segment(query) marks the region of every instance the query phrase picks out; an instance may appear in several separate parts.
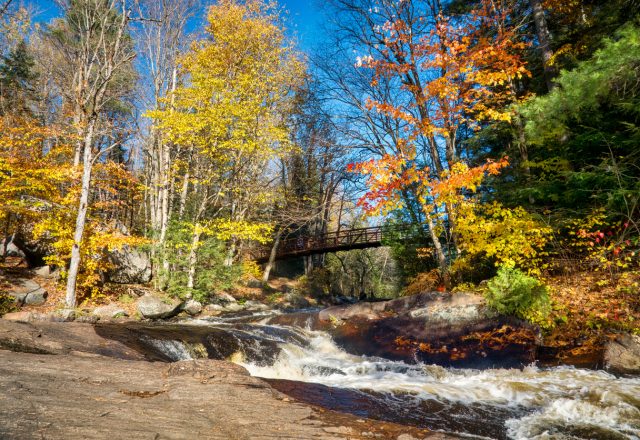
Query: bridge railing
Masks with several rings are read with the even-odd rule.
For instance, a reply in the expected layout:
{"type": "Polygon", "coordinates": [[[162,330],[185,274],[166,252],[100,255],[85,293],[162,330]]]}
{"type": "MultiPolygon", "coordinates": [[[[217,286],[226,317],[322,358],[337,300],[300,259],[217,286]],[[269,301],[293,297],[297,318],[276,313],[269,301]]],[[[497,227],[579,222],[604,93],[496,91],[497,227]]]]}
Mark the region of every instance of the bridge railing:
{"type": "Polygon", "coordinates": [[[364,228],[345,230],[340,230],[313,237],[299,237],[286,240],[279,245],[278,254],[290,254],[298,252],[305,252],[353,245],[367,243],[378,243],[382,241],[382,229],[379,227],[371,227],[369,228],[364,228]]]}
{"type": "MultiPolygon", "coordinates": [[[[353,248],[359,248],[380,246],[389,229],[380,226],[372,227],[352,229],[345,229],[326,233],[319,236],[301,236],[285,240],[280,243],[276,252],[276,258],[280,259],[284,257],[293,257],[301,255],[308,255],[316,253],[331,252],[339,250],[347,250],[353,248]]],[[[256,256],[258,261],[266,261],[269,257],[269,252],[265,249],[256,256]]],[[[391,229],[395,232],[401,232],[409,229],[412,225],[400,225],[391,229]]]]}

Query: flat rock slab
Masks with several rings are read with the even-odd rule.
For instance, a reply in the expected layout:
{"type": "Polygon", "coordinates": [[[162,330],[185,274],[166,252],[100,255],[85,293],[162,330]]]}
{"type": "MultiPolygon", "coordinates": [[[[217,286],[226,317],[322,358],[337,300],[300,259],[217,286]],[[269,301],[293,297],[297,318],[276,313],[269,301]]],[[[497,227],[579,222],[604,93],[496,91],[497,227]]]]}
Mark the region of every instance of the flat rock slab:
{"type": "Polygon", "coordinates": [[[228,362],[204,359],[167,363],[146,361],[141,354],[118,342],[102,338],[91,325],[75,323],[18,323],[0,319],[0,438],[15,439],[196,439],[289,439],[293,440],[316,439],[446,439],[455,437],[390,423],[380,422],[325,410],[298,402],[271,388],[266,382],[250,376],[244,368],[228,362]]]}
{"type": "Polygon", "coordinates": [[[95,354],[122,359],[137,360],[149,360],[148,356],[121,342],[105,338],[96,333],[95,327],[91,325],[73,322],[66,323],[52,322],[18,322],[0,319],[0,349],[29,353],[44,354],[68,354],[76,352],[95,354]]]}

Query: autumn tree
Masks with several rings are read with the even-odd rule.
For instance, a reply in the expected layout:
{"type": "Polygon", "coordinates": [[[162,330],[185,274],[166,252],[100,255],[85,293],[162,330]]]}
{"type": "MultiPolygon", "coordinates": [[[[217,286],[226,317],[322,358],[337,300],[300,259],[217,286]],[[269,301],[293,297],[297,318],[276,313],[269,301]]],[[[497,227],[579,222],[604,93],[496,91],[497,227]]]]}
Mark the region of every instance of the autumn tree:
{"type": "MultiPolygon", "coordinates": [[[[139,91],[145,108],[150,111],[173,106],[170,97],[178,86],[180,54],[186,51],[192,38],[187,32],[186,26],[188,21],[193,15],[198,4],[197,0],[137,0],[135,10],[142,19],[134,25],[134,29],[140,61],[144,68],[142,74],[145,86],[139,91]]],[[[146,190],[146,221],[151,229],[151,235],[156,242],[152,249],[152,257],[158,264],[154,265],[156,286],[163,288],[166,284],[165,274],[169,272],[168,252],[165,247],[169,226],[175,211],[184,212],[184,196],[176,201],[176,193],[186,196],[186,190],[190,177],[189,167],[190,147],[181,145],[172,145],[152,123],[145,126],[142,150],[145,170],[146,190]]]]}
{"type": "MultiPolygon", "coordinates": [[[[372,84],[390,78],[394,80],[403,99],[392,102],[368,99],[367,106],[405,124],[406,135],[396,141],[396,152],[356,166],[357,170],[370,176],[369,183],[374,189],[361,200],[365,208],[373,212],[382,203],[397,206],[403,200],[402,193],[418,189],[418,196],[435,249],[436,258],[442,271],[446,271],[448,257],[440,242],[441,229],[448,226],[455,244],[456,200],[440,197],[444,204],[437,203],[436,196],[444,191],[439,184],[448,182],[455,176],[469,175],[470,183],[479,174],[491,169],[486,166],[457,173],[462,167],[459,147],[460,135],[465,130],[474,130],[487,121],[509,120],[511,116],[505,106],[515,98],[509,81],[528,73],[518,53],[523,47],[509,25],[510,11],[506,3],[483,1],[476,9],[459,16],[447,16],[438,1],[375,2],[368,9],[365,1],[359,1],[355,9],[363,13],[367,29],[366,52],[358,58],[356,65],[374,70],[372,84]],[[418,150],[424,144],[426,151],[418,150]]],[[[460,192],[467,186],[456,183],[451,187],[460,192]]],[[[343,7],[354,2],[337,0],[343,7]]]]}
{"type": "Polygon", "coordinates": [[[210,8],[208,14],[207,39],[194,43],[193,48],[181,59],[183,83],[167,100],[172,104],[149,114],[171,143],[192,152],[188,166],[189,178],[185,182],[184,194],[185,212],[183,220],[191,231],[191,238],[187,246],[187,289],[194,289],[200,243],[203,236],[210,236],[226,242],[225,266],[231,265],[243,240],[267,240],[272,227],[254,217],[261,207],[268,204],[270,197],[267,185],[261,184],[271,162],[290,147],[289,134],[285,121],[291,105],[292,92],[300,83],[304,70],[301,61],[285,37],[275,4],[254,0],[241,3],[234,0],[223,0],[210,8]]]}
{"type": "Polygon", "coordinates": [[[76,282],[81,260],[81,250],[90,199],[93,166],[104,151],[117,146],[116,142],[100,150],[96,142],[98,124],[119,91],[115,85],[129,66],[135,55],[128,32],[129,12],[125,1],[111,0],[70,0],[63,5],[66,16],[48,28],[48,37],[57,58],[65,64],[58,64],[60,85],[73,120],[77,140],[74,151],[73,166],[82,165],[81,187],[70,261],[67,276],[66,305],[71,308],[76,305],[76,282]]]}

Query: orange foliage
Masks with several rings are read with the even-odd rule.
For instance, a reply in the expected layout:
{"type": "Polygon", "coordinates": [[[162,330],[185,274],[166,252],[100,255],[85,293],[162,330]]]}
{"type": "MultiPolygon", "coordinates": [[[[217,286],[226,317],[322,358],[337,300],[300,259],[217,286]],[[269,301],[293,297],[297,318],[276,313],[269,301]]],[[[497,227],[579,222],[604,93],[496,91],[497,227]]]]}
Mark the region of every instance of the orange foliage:
{"type": "MultiPolygon", "coordinates": [[[[62,275],[69,261],[81,184],[80,180],[81,168],[71,166],[73,152],[72,135],[56,127],[44,127],[36,121],[28,119],[0,118],[0,223],[6,230],[2,233],[10,233],[22,226],[34,238],[50,242],[53,253],[46,258],[48,263],[62,268],[62,275]]],[[[110,266],[106,252],[127,245],[134,246],[144,243],[145,239],[121,233],[119,225],[106,219],[117,218],[122,209],[139,200],[142,187],[135,177],[122,165],[109,161],[94,165],[94,194],[90,208],[90,216],[82,248],[83,256],[79,286],[82,293],[95,294],[102,275],[110,266]]]]}
{"type": "MultiPolygon", "coordinates": [[[[410,24],[399,18],[383,27],[386,32],[381,58],[366,57],[363,64],[375,70],[374,86],[381,78],[396,76],[402,80],[403,88],[415,98],[408,108],[429,108],[427,112],[422,111],[414,113],[389,103],[369,100],[368,106],[395,119],[400,119],[412,124],[414,138],[420,135],[452,137],[462,123],[477,129],[479,122],[495,120],[510,120],[511,116],[506,106],[516,98],[512,83],[515,79],[530,75],[520,54],[526,45],[517,37],[515,29],[507,25],[512,11],[505,1],[482,0],[478,8],[467,15],[453,19],[439,12],[428,18],[435,21],[429,34],[419,38],[414,35],[414,30],[421,18],[410,24]],[[409,73],[418,74],[424,82],[420,84],[406,79],[409,73]]],[[[405,1],[406,8],[412,1],[405,1]]]]}

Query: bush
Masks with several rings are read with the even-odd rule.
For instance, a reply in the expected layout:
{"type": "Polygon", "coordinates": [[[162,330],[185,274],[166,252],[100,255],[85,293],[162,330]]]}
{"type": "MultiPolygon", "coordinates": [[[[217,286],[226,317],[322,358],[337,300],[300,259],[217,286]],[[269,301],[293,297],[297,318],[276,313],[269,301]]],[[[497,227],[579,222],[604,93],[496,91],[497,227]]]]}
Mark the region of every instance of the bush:
{"type": "Polygon", "coordinates": [[[489,306],[502,314],[513,315],[544,327],[551,308],[548,289],[544,284],[535,278],[527,275],[515,268],[501,267],[496,276],[489,281],[485,295],[489,306]]]}
{"type": "Polygon", "coordinates": [[[7,313],[13,312],[17,310],[15,303],[15,298],[5,293],[0,293],[0,317],[7,313]]]}

